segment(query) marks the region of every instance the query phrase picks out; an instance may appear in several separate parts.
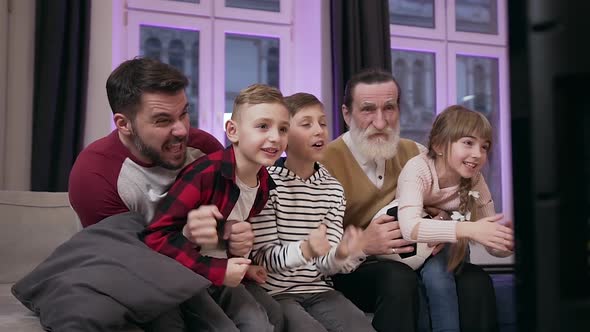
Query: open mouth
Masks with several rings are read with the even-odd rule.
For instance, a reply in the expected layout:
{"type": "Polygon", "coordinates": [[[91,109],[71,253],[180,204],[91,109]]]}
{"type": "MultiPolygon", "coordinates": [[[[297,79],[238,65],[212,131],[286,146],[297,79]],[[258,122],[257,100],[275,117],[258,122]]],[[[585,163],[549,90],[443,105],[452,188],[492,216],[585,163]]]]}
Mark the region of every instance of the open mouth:
{"type": "Polygon", "coordinates": [[[177,143],[173,144],[169,144],[164,148],[171,153],[179,153],[183,152],[184,146],[184,144],[182,143],[177,143]]]}
{"type": "Polygon", "coordinates": [[[474,169],[476,168],[478,164],[470,162],[463,162],[464,165],[469,168],[474,169]]]}
{"type": "Polygon", "coordinates": [[[313,144],[312,145],[313,148],[318,148],[318,149],[323,147],[324,146],[324,142],[323,141],[319,141],[313,144]]]}
{"type": "Polygon", "coordinates": [[[279,149],[275,148],[262,148],[261,150],[268,154],[269,154],[273,155],[278,153],[279,149]]]}

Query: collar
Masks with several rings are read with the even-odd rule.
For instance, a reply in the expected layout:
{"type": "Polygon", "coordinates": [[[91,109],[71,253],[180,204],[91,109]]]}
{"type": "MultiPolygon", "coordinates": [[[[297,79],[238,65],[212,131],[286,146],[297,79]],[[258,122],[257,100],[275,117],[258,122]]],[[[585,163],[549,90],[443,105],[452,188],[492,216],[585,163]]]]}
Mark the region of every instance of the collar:
{"type": "MultiPolygon", "coordinates": [[[[235,173],[236,165],[234,149],[233,145],[231,145],[222,151],[220,172],[223,177],[235,183],[235,173]]],[[[275,188],[276,186],[274,182],[270,177],[265,167],[261,166],[257,174],[261,187],[266,187],[270,190],[275,188]]]]}

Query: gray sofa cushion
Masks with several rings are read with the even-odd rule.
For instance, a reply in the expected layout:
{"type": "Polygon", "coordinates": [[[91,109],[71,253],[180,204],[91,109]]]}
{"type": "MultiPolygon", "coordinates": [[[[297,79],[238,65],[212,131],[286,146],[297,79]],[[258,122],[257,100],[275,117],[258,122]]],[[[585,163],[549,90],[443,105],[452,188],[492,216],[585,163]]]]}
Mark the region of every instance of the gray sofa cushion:
{"type": "Polygon", "coordinates": [[[136,213],[124,213],[106,219],[79,232],[55,250],[49,257],[30,273],[14,285],[12,292],[25,306],[39,315],[42,325],[53,330],[75,330],[93,323],[100,327],[92,330],[107,331],[118,329],[128,321],[143,323],[150,321],[202,291],[210,285],[209,281],[170,258],[153,251],[140,241],[137,235],[144,228],[143,217],[136,213]]]}
{"type": "Polygon", "coordinates": [[[28,192],[24,191],[0,191],[0,252],[0,284],[12,284],[29,272],[42,261],[59,245],[67,240],[81,228],[74,211],[70,208],[67,193],[28,192]]]}

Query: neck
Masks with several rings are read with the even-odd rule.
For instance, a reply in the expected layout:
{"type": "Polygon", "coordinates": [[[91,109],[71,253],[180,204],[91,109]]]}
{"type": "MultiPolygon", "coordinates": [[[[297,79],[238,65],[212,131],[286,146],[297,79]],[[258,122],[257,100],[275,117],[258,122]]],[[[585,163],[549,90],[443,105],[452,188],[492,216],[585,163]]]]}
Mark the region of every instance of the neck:
{"type": "Polygon", "coordinates": [[[235,165],[235,175],[245,184],[250,187],[255,187],[258,183],[258,173],[262,165],[256,163],[248,160],[242,156],[238,149],[234,145],[235,165]]]}
{"type": "Polygon", "coordinates": [[[441,158],[436,158],[434,163],[435,167],[438,177],[439,188],[441,189],[454,186],[459,184],[460,178],[455,177],[447,171],[445,160],[441,158]]]}
{"type": "Polygon", "coordinates": [[[288,156],[284,166],[293,172],[302,179],[306,180],[312,176],[315,172],[315,162],[311,161],[302,160],[297,158],[288,156]]]}

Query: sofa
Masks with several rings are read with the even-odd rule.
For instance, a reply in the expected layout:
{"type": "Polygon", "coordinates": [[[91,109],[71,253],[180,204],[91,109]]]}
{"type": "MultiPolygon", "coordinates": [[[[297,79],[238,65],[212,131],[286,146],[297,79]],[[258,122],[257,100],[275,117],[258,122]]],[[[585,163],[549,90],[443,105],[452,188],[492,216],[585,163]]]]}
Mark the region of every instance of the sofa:
{"type": "Polygon", "coordinates": [[[33,269],[48,256],[59,245],[64,242],[81,229],[81,225],[69,204],[67,193],[30,192],[26,191],[0,191],[0,327],[0,331],[22,332],[43,331],[37,317],[12,296],[10,289],[13,284],[33,269]]]}
{"type": "MultiPolygon", "coordinates": [[[[77,216],[70,206],[67,193],[32,192],[28,191],[0,191],[0,328],[1,332],[39,332],[44,331],[37,316],[20,303],[11,293],[11,286],[31,271],[44,260],[61,244],[70,238],[82,228],[77,216]]],[[[134,327],[129,327],[124,331],[133,332],[142,330],[134,327]]]]}

